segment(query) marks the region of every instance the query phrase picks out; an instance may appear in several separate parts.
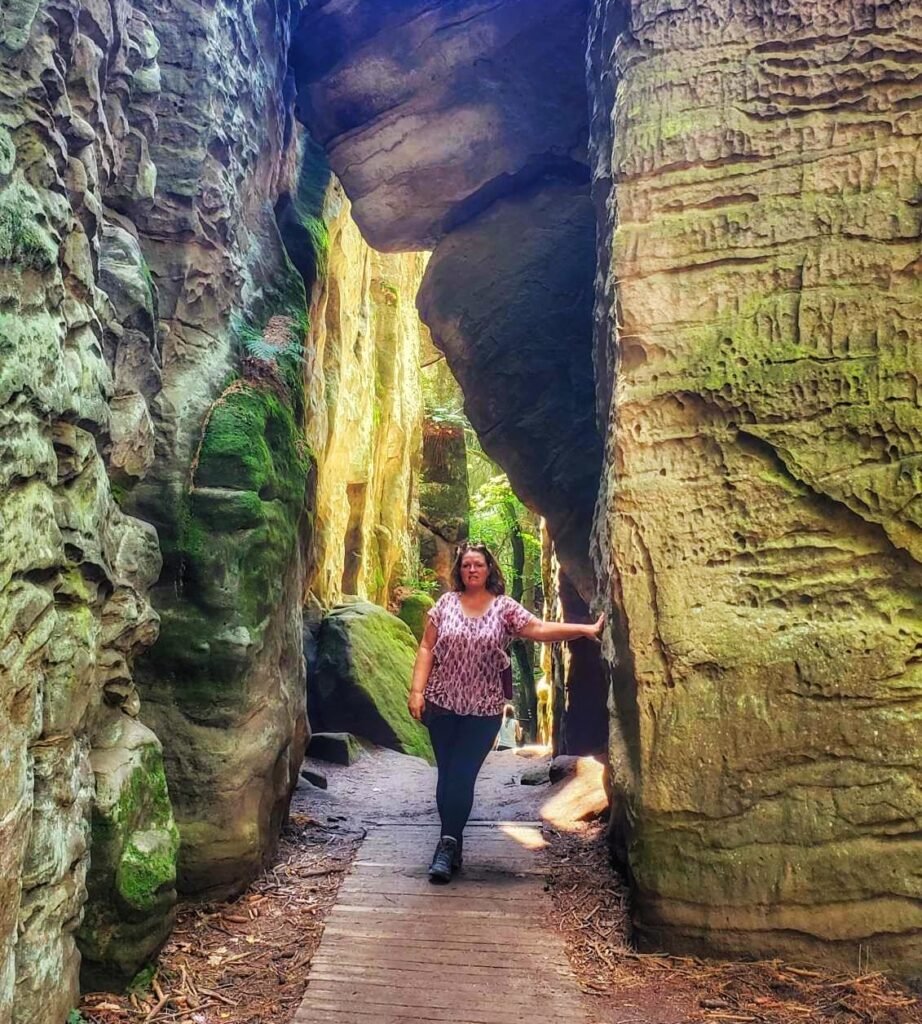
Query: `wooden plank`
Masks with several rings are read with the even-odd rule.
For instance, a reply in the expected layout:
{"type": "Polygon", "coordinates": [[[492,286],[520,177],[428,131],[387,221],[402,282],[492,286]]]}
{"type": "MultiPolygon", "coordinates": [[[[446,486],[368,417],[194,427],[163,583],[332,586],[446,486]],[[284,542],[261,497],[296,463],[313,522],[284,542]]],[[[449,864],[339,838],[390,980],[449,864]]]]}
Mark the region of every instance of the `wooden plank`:
{"type": "Polygon", "coordinates": [[[565,962],[535,955],[495,956],[482,954],[478,963],[475,950],[440,951],[430,951],[426,948],[406,949],[394,952],[393,956],[382,956],[380,947],[374,944],[359,947],[331,946],[328,953],[317,953],[312,962],[312,971],[322,967],[366,968],[371,965],[407,973],[429,974],[433,973],[441,975],[447,971],[473,975],[497,976],[503,973],[562,973],[569,977],[569,965],[565,962]]]}
{"type": "MultiPolygon", "coordinates": [[[[521,1024],[525,1021],[540,1021],[545,1019],[541,1006],[526,1009],[515,1006],[508,1008],[496,1003],[490,1006],[460,1006],[456,1008],[407,1007],[370,1003],[355,1005],[325,998],[312,1001],[309,988],[301,1009],[295,1019],[296,1024],[369,1024],[416,1024],[420,1021],[445,1022],[449,1024],[521,1024]]],[[[557,1013],[553,1018],[553,1024],[586,1024],[586,1017],[577,1006],[569,1012],[557,1013]]]]}
{"type": "Polygon", "coordinates": [[[476,919],[459,919],[453,915],[450,920],[429,916],[424,921],[411,914],[400,918],[395,915],[353,915],[346,907],[337,907],[327,920],[324,938],[329,934],[353,938],[363,937],[378,940],[423,942],[431,945],[435,943],[466,945],[473,943],[496,951],[520,949],[534,949],[539,950],[552,948],[546,932],[509,926],[493,922],[489,917],[476,919]]]}
{"type": "MultiPolygon", "coordinates": [[[[499,1011],[500,1003],[485,986],[479,993],[454,991],[443,989],[425,991],[420,989],[395,989],[380,985],[352,982],[338,984],[316,983],[310,981],[306,993],[316,1005],[341,1006],[365,1010],[380,1008],[387,1012],[414,1010],[430,1015],[441,1013],[455,1014],[460,1007],[467,1015],[476,1010],[488,1013],[499,1011]]],[[[537,996],[532,999],[517,998],[513,1004],[517,1022],[534,1015],[539,1019],[549,1018],[555,1020],[574,1016],[574,1004],[559,997],[553,1005],[546,998],[537,996]]],[[[577,1001],[576,1012],[581,1012],[577,1001]]]]}
{"type": "MultiPolygon", "coordinates": [[[[292,1024],[441,1024],[445,1022],[452,1024],[523,1024],[524,1018],[518,1014],[503,1014],[492,1011],[485,1014],[479,1010],[470,1011],[462,1007],[446,1015],[444,1011],[416,1011],[412,1010],[396,1011],[381,1007],[375,1007],[368,1010],[326,1005],[316,1006],[304,1001],[292,1024]]],[[[584,1024],[586,1017],[556,1018],[562,1024],[584,1024]]],[[[543,1020],[539,1013],[534,1020],[543,1020]]]]}
{"type": "Polygon", "coordinates": [[[311,983],[324,982],[336,984],[355,981],[384,986],[393,991],[405,989],[415,990],[437,987],[442,991],[463,992],[470,991],[487,991],[497,998],[506,995],[527,998],[540,997],[548,1007],[558,998],[559,978],[552,974],[545,978],[538,972],[514,972],[502,967],[474,972],[456,968],[446,971],[444,965],[434,965],[427,971],[401,969],[390,965],[375,964],[362,966],[328,962],[324,964],[313,963],[311,967],[311,983]]]}
{"type": "Polygon", "coordinates": [[[530,949],[498,945],[488,949],[484,943],[443,943],[435,944],[404,937],[399,941],[378,937],[359,937],[323,936],[327,940],[315,957],[331,956],[335,956],[347,962],[367,963],[374,957],[384,962],[423,964],[466,965],[490,969],[498,964],[510,967],[556,965],[569,971],[569,965],[563,950],[545,945],[530,949]]]}
{"type": "MultiPolygon", "coordinates": [[[[508,880],[525,881],[538,877],[543,878],[548,874],[547,869],[534,866],[530,861],[521,861],[510,865],[509,869],[492,858],[490,863],[472,859],[466,862],[450,888],[464,885],[469,882],[495,882],[504,883],[508,880]]],[[[428,884],[428,861],[408,865],[404,862],[389,862],[365,859],[354,862],[351,878],[403,878],[420,880],[428,884]]]]}
{"type": "Polygon", "coordinates": [[[515,822],[519,837],[508,835],[493,825],[482,825],[466,833],[465,868],[448,886],[431,886],[426,873],[438,827],[418,822],[372,828],[327,920],[295,1024],[519,1024],[524,1019],[548,1020],[558,1024],[587,1024],[579,992],[567,962],[561,937],[546,927],[548,898],[544,890],[540,831],[515,822]]]}

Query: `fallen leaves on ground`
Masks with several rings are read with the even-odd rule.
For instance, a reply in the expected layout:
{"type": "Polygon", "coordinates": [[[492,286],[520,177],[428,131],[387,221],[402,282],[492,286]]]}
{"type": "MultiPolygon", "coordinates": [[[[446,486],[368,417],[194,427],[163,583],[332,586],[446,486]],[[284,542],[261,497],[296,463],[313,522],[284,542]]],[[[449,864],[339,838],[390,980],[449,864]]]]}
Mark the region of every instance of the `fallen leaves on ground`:
{"type": "Polygon", "coordinates": [[[290,823],[283,834],[276,860],[238,899],[226,903],[182,905],[174,932],[160,956],[149,990],[129,994],[87,993],[79,1009],[88,1024],[283,1024],[292,1019],[304,994],[310,961],[319,944],[325,916],[334,903],[343,878],[365,833],[335,823],[324,825],[305,814],[292,814],[290,823]]]}
{"type": "Polygon", "coordinates": [[[648,1021],[705,1022],[709,1024],[918,1024],[922,1019],[922,1000],[880,973],[864,973],[854,976],[774,960],[751,962],[710,961],[697,958],[637,953],[629,944],[630,926],[627,891],[610,868],[602,823],[594,823],[566,833],[548,830],[550,869],[549,886],[556,909],[559,929],[564,933],[569,957],[584,991],[594,999],[597,1012],[601,1001],[609,1004],[608,1020],[644,1024],[648,1021]],[[626,998],[641,1016],[624,1016],[626,998]]]}

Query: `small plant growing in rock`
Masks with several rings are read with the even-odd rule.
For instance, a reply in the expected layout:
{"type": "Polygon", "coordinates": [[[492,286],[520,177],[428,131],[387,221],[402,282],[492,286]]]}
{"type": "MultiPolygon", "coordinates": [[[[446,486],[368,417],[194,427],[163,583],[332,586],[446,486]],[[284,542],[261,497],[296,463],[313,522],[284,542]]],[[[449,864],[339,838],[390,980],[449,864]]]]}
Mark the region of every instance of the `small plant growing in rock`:
{"type": "Polygon", "coordinates": [[[305,313],[299,314],[278,314],[271,317],[261,331],[241,317],[236,315],[231,319],[234,332],[244,351],[244,358],[270,363],[277,363],[284,358],[292,358],[299,362],[303,361],[303,339],[309,327],[309,321],[305,313]]]}
{"type": "Polygon", "coordinates": [[[240,369],[241,377],[252,383],[260,383],[271,389],[284,401],[288,401],[290,388],[304,361],[303,341],[309,328],[309,319],[306,312],[273,314],[262,329],[258,329],[242,317],[234,315],[232,322],[234,334],[242,350],[240,369]]]}

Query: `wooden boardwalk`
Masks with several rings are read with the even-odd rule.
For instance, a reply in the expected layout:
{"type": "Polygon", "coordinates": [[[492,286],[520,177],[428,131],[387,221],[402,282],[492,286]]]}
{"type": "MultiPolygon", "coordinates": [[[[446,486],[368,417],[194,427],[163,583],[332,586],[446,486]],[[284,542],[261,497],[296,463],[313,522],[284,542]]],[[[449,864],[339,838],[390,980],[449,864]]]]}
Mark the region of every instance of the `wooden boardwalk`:
{"type": "Polygon", "coordinates": [[[372,827],[328,917],[321,944],[312,962],[308,987],[294,1024],[418,1024],[423,1021],[456,1024],[519,1024],[523,1021],[546,1020],[561,1024],[589,1024],[559,936],[547,924],[550,897],[545,892],[539,849],[544,845],[539,826],[516,823],[470,823],[465,836],[465,867],[449,886],[430,885],[425,871],[439,832],[435,825],[392,823],[372,827]]]}

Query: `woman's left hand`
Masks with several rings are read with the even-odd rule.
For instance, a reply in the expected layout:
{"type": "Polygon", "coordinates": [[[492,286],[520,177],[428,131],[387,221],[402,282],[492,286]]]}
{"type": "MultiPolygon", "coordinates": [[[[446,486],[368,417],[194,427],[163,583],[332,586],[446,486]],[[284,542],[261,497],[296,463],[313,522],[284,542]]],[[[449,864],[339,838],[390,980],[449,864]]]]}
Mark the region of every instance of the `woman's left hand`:
{"type": "Polygon", "coordinates": [[[605,622],[605,615],[603,612],[593,625],[590,637],[598,642],[601,642],[601,637],[605,622]]]}

